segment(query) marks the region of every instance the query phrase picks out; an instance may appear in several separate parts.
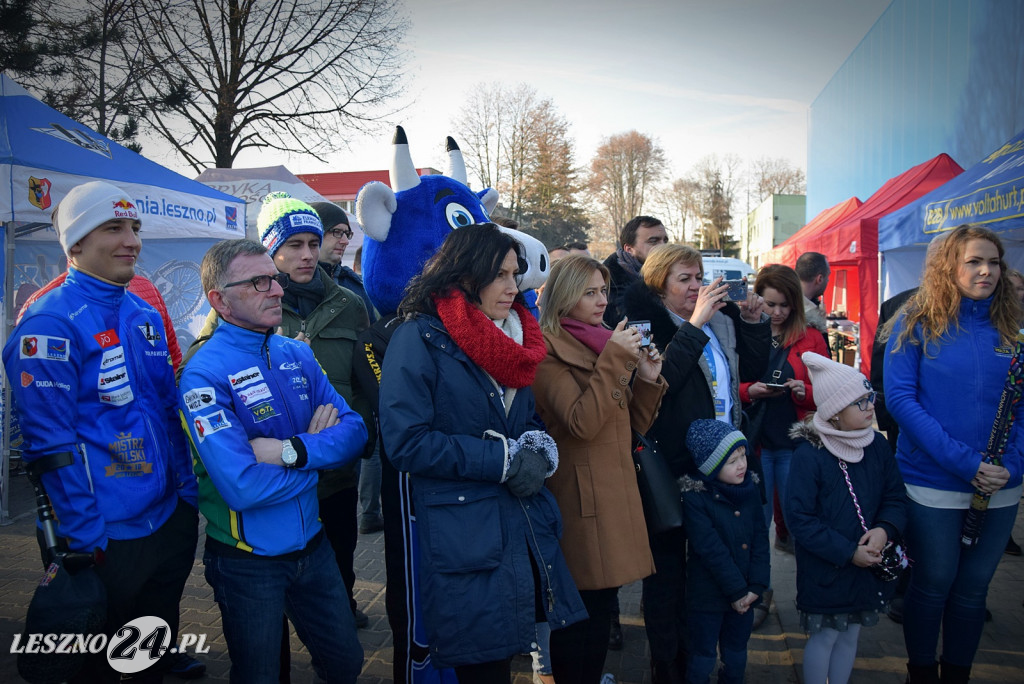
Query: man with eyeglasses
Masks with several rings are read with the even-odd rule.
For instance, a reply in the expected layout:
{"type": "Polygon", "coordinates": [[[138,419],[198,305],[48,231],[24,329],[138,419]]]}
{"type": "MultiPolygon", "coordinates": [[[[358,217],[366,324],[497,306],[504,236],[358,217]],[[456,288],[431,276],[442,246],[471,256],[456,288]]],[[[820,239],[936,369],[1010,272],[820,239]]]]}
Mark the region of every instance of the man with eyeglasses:
{"type": "Polygon", "coordinates": [[[613,253],[604,261],[604,265],[609,269],[610,281],[607,307],[604,316],[605,323],[614,328],[623,317],[622,299],[626,289],[640,278],[639,272],[650,251],[656,247],[668,243],[667,230],[658,218],[640,215],[633,218],[625,224],[619,235],[619,249],[613,253]]]}
{"type": "MultiPolygon", "coordinates": [[[[178,418],[173,373],[164,326],[156,309],[125,289],[133,277],[141,248],[139,212],[131,195],[108,182],[94,181],[72,188],[53,212],[53,224],[70,266],[65,282],[30,306],[4,348],[3,360],[19,410],[26,463],[42,480],[56,515],[60,550],[89,554],[102,551],[102,560],[93,570],[105,588],[108,636],[136,617],[155,616],[170,626],[170,643],[176,643],[181,592],[193,565],[197,536],[197,485],[178,418]]],[[[120,678],[102,653],[88,657],[83,671],[70,681],[115,682],[120,678]]],[[[138,681],[161,681],[167,658],[137,675],[138,681]]]]}
{"type": "Polygon", "coordinates": [[[342,287],[352,291],[362,298],[366,307],[371,324],[377,319],[376,312],[365,290],[361,276],[341,262],[354,234],[351,228],[346,212],[337,205],[330,202],[313,202],[310,206],[316,211],[321,220],[324,232],[320,253],[320,266],[342,287]]]}
{"type": "Polygon", "coordinates": [[[317,335],[310,334],[308,343],[275,333],[287,308],[284,285],[309,284],[317,271],[308,236],[318,245],[319,218],[310,209],[285,203],[262,230],[264,245],[248,240],[224,241],[207,251],[201,266],[201,279],[211,306],[221,320],[211,335],[185,363],[179,384],[179,409],[192,446],[200,496],[200,509],[206,518],[205,573],[220,609],[231,662],[231,681],[278,682],[284,633],[282,615],[287,615],[309,651],[319,679],[334,682],[355,682],[364,660],[341,574],[321,525],[317,489],[321,471],[350,466],[366,449],[367,432],[363,419],[351,409],[315,356],[317,335]],[[293,273],[281,272],[274,256],[284,250],[293,273]]]}

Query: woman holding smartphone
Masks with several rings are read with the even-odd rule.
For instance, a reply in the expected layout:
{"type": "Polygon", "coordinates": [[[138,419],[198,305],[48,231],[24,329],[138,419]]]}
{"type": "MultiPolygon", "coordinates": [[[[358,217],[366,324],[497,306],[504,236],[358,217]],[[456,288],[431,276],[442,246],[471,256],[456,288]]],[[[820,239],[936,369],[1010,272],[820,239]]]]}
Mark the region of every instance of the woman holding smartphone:
{"type": "Polygon", "coordinates": [[[608,303],[608,268],[589,256],[571,255],[556,262],[548,279],[540,303],[542,328],[547,351],[533,386],[538,412],[558,446],[561,467],[546,483],[559,504],[564,528],[561,547],[590,618],[550,635],[552,670],[557,684],[599,684],[609,643],[612,605],[618,587],[647,577],[655,571],[631,454],[631,431],[644,433],[650,428],[667,387],[660,373],[662,361],[656,345],[643,346],[642,332],[621,320],[613,331],[603,327],[603,315],[608,303]]]}
{"type": "MultiPolygon", "coordinates": [[[[692,455],[679,435],[685,434],[692,421],[699,418],[717,419],[738,428],[742,416],[739,389],[739,382],[759,379],[764,372],[770,346],[770,331],[766,317],[762,317],[762,298],[754,292],[738,304],[727,299],[728,288],[719,277],[706,287],[703,283],[703,262],[699,251],[687,245],[671,244],[653,248],[641,268],[641,281],[629,287],[622,302],[630,320],[650,320],[653,342],[664,351],[662,374],[669,387],[649,435],[658,441],[661,451],[675,477],[698,472],[692,455]]],[[[657,573],[644,580],[645,623],[652,656],[652,680],[654,684],[683,682],[685,676],[686,648],[685,598],[686,534],[681,528],[653,535],[650,540],[657,573]]]]}

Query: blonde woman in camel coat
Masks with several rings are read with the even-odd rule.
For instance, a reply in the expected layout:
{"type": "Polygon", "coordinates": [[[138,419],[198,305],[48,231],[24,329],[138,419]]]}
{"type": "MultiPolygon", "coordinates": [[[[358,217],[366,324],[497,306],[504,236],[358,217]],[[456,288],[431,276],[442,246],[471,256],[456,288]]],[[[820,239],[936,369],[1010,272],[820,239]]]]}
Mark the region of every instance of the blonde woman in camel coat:
{"type": "Polygon", "coordinates": [[[561,684],[598,684],[607,650],[612,607],[617,588],[650,575],[655,571],[631,454],[632,431],[646,432],[653,422],[667,386],[661,375],[661,355],[654,345],[641,347],[641,334],[621,320],[613,331],[603,327],[602,316],[607,305],[608,271],[600,262],[584,255],[571,255],[556,262],[541,298],[541,323],[548,354],[540,365],[533,387],[539,414],[559,448],[560,467],[546,483],[558,502],[563,521],[562,551],[591,618],[551,634],[551,658],[555,680],[561,684]]]}

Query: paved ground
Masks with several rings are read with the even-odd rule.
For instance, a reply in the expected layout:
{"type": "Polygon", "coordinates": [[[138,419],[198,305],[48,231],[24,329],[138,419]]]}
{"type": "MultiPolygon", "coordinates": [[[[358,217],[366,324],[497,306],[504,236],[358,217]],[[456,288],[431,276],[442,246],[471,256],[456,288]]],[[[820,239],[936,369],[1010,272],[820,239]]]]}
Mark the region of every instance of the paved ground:
{"type": "MultiPolygon", "coordinates": [[[[20,682],[10,648],[14,633],[21,633],[25,611],[40,573],[30,490],[24,477],[13,478],[10,512],[15,522],[0,528],[0,682],[20,682]]],[[[1024,558],[1005,556],[990,589],[989,606],[995,619],[986,625],[973,673],[975,684],[1024,683],[1024,558]]],[[[805,638],[799,627],[795,602],[795,564],[794,557],[774,550],[772,557],[776,604],[765,624],[750,640],[747,679],[751,684],[793,684],[802,682],[800,666],[805,638]]],[[[360,536],[356,563],[358,604],[370,616],[370,626],[359,633],[366,652],[365,667],[359,681],[365,684],[391,683],[390,636],[384,609],[384,585],[383,536],[379,534],[360,536]]],[[[205,632],[212,651],[203,658],[208,666],[207,682],[226,682],[229,664],[218,612],[203,576],[201,562],[197,560],[182,601],[182,631],[205,632]]],[[[862,631],[853,683],[895,684],[905,681],[905,656],[901,628],[883,616],[878,626],[862,631]]],[[[639,584],[623,588],[621,596],[625,648],[620,652],[610,652],[605,667],[623,684],[649,684],[648,652],[640,606],[639,584]]],[[[293,681],[300,684],[313,680],[308,656],[293,633],[293,681]]],[[[530,684],[530,658],[519,657],[514,662],[515,684],[530,684]]],[[[1024,543],[1024,512],[1019,516],[1014,537],[1024,543]]]]}

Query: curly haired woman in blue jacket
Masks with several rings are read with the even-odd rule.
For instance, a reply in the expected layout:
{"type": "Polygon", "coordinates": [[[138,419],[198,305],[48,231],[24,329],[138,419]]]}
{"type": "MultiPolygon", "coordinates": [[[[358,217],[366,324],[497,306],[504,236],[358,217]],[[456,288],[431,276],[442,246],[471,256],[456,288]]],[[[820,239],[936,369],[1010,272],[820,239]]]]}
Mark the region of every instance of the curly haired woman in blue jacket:
{"type": "Polygon", "coordinates": [[[935,683],[939,678],[936,648],[942,631],[941,676],[943,683],[967,682],[984,624],[987,589],[1010,536],[1022,491],[1024,437],[1018,411],[1001,466],[985,462],[987,443],[1004,384],[1021,315],[1021,305],[1008,278],[1002,243],[994,233],[980,226],[965,225],[953,230],[926,264],[921,287],[895,319],[887,345],[884,374],[886,406],[900,427],[896,456],[910,497],[907,542],[915,563],[904,605],[904,634],[908,655],[909,681],[935,683]],[[978,542],[969,550],[961,549],[961,531],[975,489],[992,495],[978,542]]]}
{"type": "Polygon", "coordinates": [[[587,617],[559,545],[561,522],[558,505],[543,483],[557,468],[557,447],[536,419],[530,384],[547,352],[538,323],[523,306],[517,276],[523,261],[520,243],[490,223],[463,227],[451,233],[409,286],[398,312],[408,315],[391,339],[382,374],[380,393],[380,423],[386,454],[397,469],[410,475],[419,554],[414,560],[421,583],[424,620],[434,665],[454,668],[459,684],[511,682],[511,656],[535,648],[535,622],[546,621],[556,630],[587,617]]]}
{"type": "Polygon", "coordinates": [[[804,652],[803,671],[806,684],[846,684],[852,672],[861,627],[875,625],[896,582],[882,582],[870,568],[881,561],[883,548],[905,528],[907,493],[885,436],[873,430],[875,392],[866,378],[855,369],[807,351],[801,356],[815,390],[817,411],[791,430],[791,437],[801,440],[795,449],[785,502],[786,520],[794,537],[797,568],[797,601],[802,627],[810,634],[804,652]]]}

